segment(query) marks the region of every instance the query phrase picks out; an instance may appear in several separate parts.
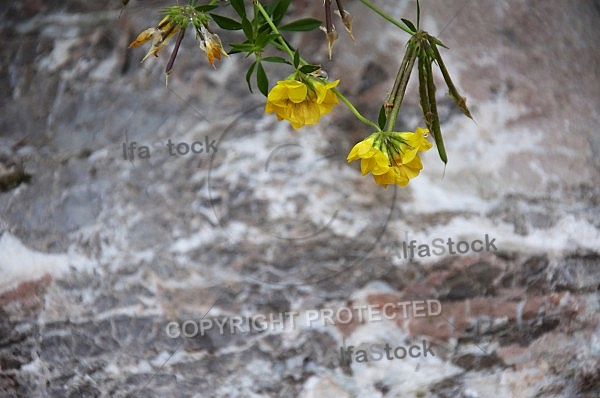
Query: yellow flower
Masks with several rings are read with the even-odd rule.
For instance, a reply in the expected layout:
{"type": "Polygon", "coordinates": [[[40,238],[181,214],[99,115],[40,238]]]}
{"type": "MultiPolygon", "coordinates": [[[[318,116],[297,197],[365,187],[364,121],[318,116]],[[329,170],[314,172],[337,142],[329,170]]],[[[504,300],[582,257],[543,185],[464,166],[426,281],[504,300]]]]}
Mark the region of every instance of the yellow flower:
{"type": "Polygon", "coordinates": [[[405,143],[400,144],[401,150],[401,156],[400,163],[409,163],[417,156],[417,152],[422,152],[430,149],[433,145],[425,138],[428,136],[429,130],[424,128],[417,127],[415,132],[405,132],[393,133],[405,143]]]}
{"type": "Polygon", "coordinates": [[[158,57],[158,52],[167,45],[169,39],[173,36],[180,30],[180,26],[173,23],[167,15],[156,27],[149,28],[140,33],[134,41],[130,43],[129,47],[136,47],[152,39],[152,46],[141,62],[143,62],[151,55],[158,57]]]}
{"type": "Polygon", "coordinates": [[[385,187],[391,184],[406,186],[410,180],[418,175],[423,167],[421,160],[418,154],[431,148],[432,144],[427,141],[428,129],[417,128],[415,132],[380,132],[372,134],[364,140],[356,144],[349,153],[347,160],[349,162],[361,159],[361,171],[363,175],[371,172],[376,183],[385,187]]]}
{"type": "Polygon", "coordinates": [[[222,43],[218,35],[210,32],[203,26],[201,26],[198,36],[200,43],[200,47],[206,54],[208,60],[210,64],[214,67],[214,58],[221,60],[221,56],[222,54],[228,57],[227,51],[226,53],[223,48],[222,43]]]}
{"type": "Polygon", "coordinates": [[[366,139],[355,145],[347,157],[347,161],[350,162],[356,160],[361,159],[361,171],[363,176],[370,172],[374,175],[381,175],[387,173],[390,167],[390,162],[387,154],[375,146],[375,140],[378,134],[379,133],[374,133],[366,139]]]}
{"type": "Polygon", "coordinates": [[[275,87],[269,92],[265,109],[265,113],[271,113],[275,112],[278,120],[288,120],[295,130],[305,125],[312,125],[317,123],[320,119],[320,117],[330,112],[334,105],[338,103],[337,95],[331,90],[339,84],[339,80],[325,83],[317,79],[306,77],[306,83],[298,80],[287,80],[279,81],[275,87]]]}
{"type": "Polygon", "coordinates": [[[409,180],[419,175],[420,171],[423,167],[420,157],[416,155],[413,160],[405,164],[397,164],[390,168],[385,174],[377,175],[373,175],[376,184],[384,186],[384,188],[391,184],[396,184],[403,187],[409,183],[409,180]]]}

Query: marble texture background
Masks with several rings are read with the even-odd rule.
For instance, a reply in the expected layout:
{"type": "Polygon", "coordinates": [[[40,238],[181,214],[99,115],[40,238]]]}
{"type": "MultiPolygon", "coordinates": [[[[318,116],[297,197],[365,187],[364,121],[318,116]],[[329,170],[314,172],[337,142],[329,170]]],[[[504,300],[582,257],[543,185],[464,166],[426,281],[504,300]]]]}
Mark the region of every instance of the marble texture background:
{"type": "MultiPolygon", "coordinates": [[[[28,174],[31,178],[0,193],[0,397],[320,397],[334,394],[339,397],[596,397],[600,392],[600,263],[599,82],[600,2],[589,0],[472,0],[422,1],[423,27],[451,47],[442,54],[476,121],[464,118],[444,94],[442,75],[437,76],[439,108],[449,161],[445,169],[434,149],[423,156],[424,172],[406,188],[381,189],[344,159],[353,145],[371,132],[340,105],[317,125],[297,131],[263,113],[264,97],[249,93],[242,78],[249,61],[235,55],[211,68],[191,36],[185,38],[167,88],[162,74],[169,54],[138,64],[146,50],[126,48],[138,32],[157,21],[162,1],[133,1],[120,16],[119,1],[25,0],[0,7],[0,166],[0,176],[28,174]],[[213,328],[205,336],[170,338],[165,331],[168,322],[296,312],[433,298],[442,302],[441,316],[322,326],[301,324],[276,331],[224,334],[213,328]],[[425,339],[433,344],[436,357],[339,365],[325,362],[327,349],[387,341],[408,347],[425,339]],[[471,241],[487,234],[496,239],[497,251],[408,259],[398,258],[393,248],[406,240],[428,243],[437,238],[471,241]],[[217,140],[217,152],[170,157],[164,146],[170,138],[174,143],[217,140]],[[122,144],[127,141],[152,147],[151,159],[123,160],[122,144]]],[[[364,113],[373,119],[393,82],[407,37],[356,2],[346,1],[354,19],[355,43],[341,31],[330,62],[322,32],[289,37],[313,62],[322,63],[331,78],[341,78],[340,88],[364,113]]],[[[399,120],[401,130],[413,130],[420,119],[415,85],[410,86],[399,120]]],[[[377,1],[395,17],[414,19],[415,1],[377,1]]],[[[292,14],[322,18],[321,2],[293,1],[292,14]]],[[[224,42],[240,39],[234,32],[220,32],[224,42]]],[[[284,78],[290,70],[274,66],[272,75],[284,78]]]]}

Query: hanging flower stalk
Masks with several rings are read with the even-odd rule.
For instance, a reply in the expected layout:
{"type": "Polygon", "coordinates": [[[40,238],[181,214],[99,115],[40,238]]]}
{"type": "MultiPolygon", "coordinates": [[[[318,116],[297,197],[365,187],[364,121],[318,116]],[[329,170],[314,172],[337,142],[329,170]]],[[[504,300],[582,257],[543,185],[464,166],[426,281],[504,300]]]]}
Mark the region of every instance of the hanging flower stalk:
{"type": "Polygon", "coordinates": [[[407,49],[400,67],[391,92],[387,100],[382,107],[380,113],[380,129],[354,146],[346,159],[350,162],[361,159],[361,171],[363,175],[370,172],[373,176],[376,183],[385,187],[392,184],[406,186],[412,178],[418,176],[423,167],[423,165],[418,153],[429,150],[432,146],[426,139],[429,133],[428,129],[417,127],[414,133],[410,132],[394,132],[395,124],[414,65],[418,56],[418,50],[413,46],[407,44],[407,49]]]}
{"type": "MultiPolygon", "coordinates": [[[[145,61],[152,55],[156,56],[177,35],[176,41],[165,69],[166,78],[173,71],[174,63],[188,27],[192,25],[201,49],[212,66],[224,56],[241,53],[253,59],[245,75],[249,90],[252,92],[253,83],[266,98],[265,113],[274,113],[278,120],[287,120],[294,129],[316,124],[341,101],[357,119],[369,126],[371,132],[365,139],[354,146],[347,157],[348,162],[360,160],[363,175],[371,173],[376,183],[385,187],[392,184],[406,186],[424,167],[419,155],[433,147],[427,138],[432,134],[441,160],[446,164],[448,160],[440,126],[432,64],[437,64],[448,87],[449,95],[467,117],[472,118],[465,99],[457,90],[442,59],[438,46],[446,47],[440,40],[420,29],[420,4],[417,0],[416,26],[408,19],[396,20],[368,0],[359,0],[362,4],[386,20],[410,35],[392,90],[382,106],[376,123],[364,116],[340,90],[340,79],[329,81],[321,65],[311,64],[302,57],[299,49],[292,47],[281,32],[305,32],[320,28],[325,32],[328,56],[332,58],[334,44],[338,37],[334,23],[333,0],[324,0],[324,21],[306,17],[287,23],[282,23],[292,0],[273,0],[264,6],[260,0],[252,0],[252,13],[247,12],[244,0],[230,0],[226,2],[210,0],[204,5],[197,5],[197,0],[190,0],[189,5],[169,7],[163,10],[164,16],[158,24],[142,31],[130,45],[133,48],[151,40],[151,46],[141,62],[145,61]],[[397,132],[395,126],[412,72],[416,65],[418,75],[420,103],[426,128],[416,127],[414,132],[397,132]],[[231,48],[226,53],[220,38],[209,26],[214,23],[224,30],[239,31],[245,39],[238,43],[229,43],[231,48]],[[293,70],[289,77],[276,79],[277,83],[271,88],[266,66],[269,63],[288,64],[293,70]],[[232,18],[212,13],[221,6],[231,7],[238,17],[232,18]],[[269,47],[279,55],[264,54],[269,47]]],[[[335,5],[346,31],[353,41],[352,16],[344,7],[341,0],[336,0],[335,5]]]]}
{"type": "MultiPolygon", "coordinates": [[[[395,25],[412,34],[407,43],[405,53],[391,92],[381,109],[379,119],[381,130],[355,145],[347,158],[349,162],[360,159],[362,175],[372,172],[376,183],[387,187],[390,183],[405,186],[411,178],[415,178],[423,167],[417,152],[427,151],[431,146],[426,144],[424,139],[430,131],[434,137],[440,159],[446,164],[448,160],[441,131],[436,100],[436,91],[432,66],[434,62],[439,66],[451,96],[465,115],[472,119],[471,114],[467,107],[465,98],[461,96],[452,81],[437,47],[439,45],[446,47],[440,40],[419,29],[420,21],[420,6],[417,0],[417,28],[410,20],[402,19],[403,24],[393,20],[395,25]],[[394,133],[396,119],[415,63],[418,69],[420,102],[427,130],[417,127],[414,134],[417,136],[408,138],[410,133],[394,133]]],[[[360,0],[379,14],[390,20],[389,16],[366,0],[360,0]]]]}

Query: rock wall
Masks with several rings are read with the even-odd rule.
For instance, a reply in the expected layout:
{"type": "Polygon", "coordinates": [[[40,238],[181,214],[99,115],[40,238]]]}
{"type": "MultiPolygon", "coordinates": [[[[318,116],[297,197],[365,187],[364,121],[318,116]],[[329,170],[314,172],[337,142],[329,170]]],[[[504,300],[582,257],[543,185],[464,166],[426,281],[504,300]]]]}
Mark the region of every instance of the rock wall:
{"type": "MultiPolygon", "coordinates": [[[[185,38],[167,88],[163,82],[168,53],[139,64],[146,50],[126,48],[138,32],[158,21],[161,1],[132,1],[121,14],[120,2],[29,0],[7,4],[0,12],[0,129],[0,397],[272,397],[414,397],[596,397],[600,392],[599,295],[600,283],[599,62],[599,1],[450,0],[421,2],[424,28],[445,41],[444,60],[473,112],[475,123],[461,115],[444,93],[442,76],[437,76],[438,100],[449,161],[445,169],[434,150],[423,156],[424,171],[405,188],[380,188],[345,159],[351,147],[370,132],[340,104],[317,125],[296,131],[263,113],[264,97],[249,93],[242,78],[249,61],[234,55],[211,68],[191,36],[185,38]],[[203,153],[170,156],[168,142],[202,145],[203,153]],[[136,142],[135,159],[125,159],[122,148],[136,142]],[[148,146],[152,157],[140,158],[139,147],[148,146]],[[397,355],[416,346],[421,356],[397,355]],[[175,323],[185,328],[178,338],[175,323]]],[[[407,37],[356,2],[346,2],[354,18],[354,43],[341,31],[330,62],[322,32],[291,38],[340,82],[340,89],[372,119],[391,88],[407,37]]],[[[402,130],[413,130],[420,120],[416,86],[410,86],[398,120],[402,130]]],[[[414,19],[414,1],[379,1],[379,5],[396,17],[414,19]]],[[[322,2],[293,1],[293,13],[321,18],[322,2]]],[[[234,32],[220,32],[225,43],[238,38],[234,32]]],[[[273,68],[283,79],[290,70],[273,68]]]]}

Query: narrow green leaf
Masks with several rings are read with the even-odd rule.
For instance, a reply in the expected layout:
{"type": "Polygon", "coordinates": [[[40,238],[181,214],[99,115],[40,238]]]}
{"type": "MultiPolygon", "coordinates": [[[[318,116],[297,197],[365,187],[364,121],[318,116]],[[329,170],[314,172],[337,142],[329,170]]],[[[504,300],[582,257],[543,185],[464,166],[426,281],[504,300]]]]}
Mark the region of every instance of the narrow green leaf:
{"type": "Polygon", "coordinates": [[[407,19],[401,18],[401,19],[410,30],[414,33],[417,31],[414,25],[411,21],[407,19]]]}
{"type": "Polygon", "coordinates": [[[200,5],[202,6],[197,6],[193,8],[198,12],[202,13],[206,13],[215,9],[219,7],[216,5],[200,5]]]}
{"type": "Polygon", "coordinates": [[[245,17],[243,17],[242,20],[242,28],[245,35],[248,39],[252,41],[254,38],[254,33],[252,25],[249,20],[245,17]]]}
{"type": "Polygon", "coordinates": [[[230,54],[234,53],[245,52],[252,53],[254,49],[254,45],[249,43],[233,43],[235,44],[231,44],[232,50],[228,52],[230,54]]]}
{"type": "Polygon", "coordinates": [[[299,67],[300,61],[300,55],[297,49],[294,53],[293,62],[296,69],[299,67]]]}
{"type": "Polygon", "coordinates": [[[320,20],[312,18],[303,18],[305,19],[300,19],[292,22],[288,24],[283,25],[279,27],[279,30],[288,31],[310,31],[318,28],[323,24],[320,20]]]}
{"type": "Polygon", "coordinates": [[[228,30],[240,30],[242,29],[242,25],[241,23],[230,18],[214,14],[210,14],[213,20],[217,25],[223,29],[228,30]]]}
{"type": "Polygon", "coordinates": [[[417,31],[420,27],[420,5],[419,0],[417,0],[417,31]]]}
{"type": "Polygon", "coordinates": [[[246,11],[244,5],[244,1],[242,0],[230,0],[230,2],[232,6],[238,15],[243,18],[246,18],[246,11]]]}
{"type": "Polygon", "coordinates": [[[268,87],[269,85],[267,76],[265,71],[261,63],[259,62],[258,61],[257,68],[257,85],[261,93],[267,97],[268,95],[268,87]]]}
{"type": "Polygon", "coordinates": [[[287,60],[282,57],[276,56],[268,56],[270,57],[266,57],[262,58],[262,61],[270,62],[275,63],[279,63],[290,64],[287,60]]]}
{"type": "Polygon", "coordinates": [[[246,79],[248,86],[250,92],[252,93],[251,81],[251,77],[254,70],[257,62],[255,60],[250,66],[246,74],[246,79]]]}
{"type": "Polygon", "coordinates": [[[260,21],[264,21],[264,18],[260,12],[256,1],[253,1],[253,18],[251,22],[252,23],[253,31],[258,32],[259,30],[259,25],[260,21]]]}
{"type": "Polygon", "coordinates": [[[261,49],[265,48],[268,44],[274,41],[278,36],[273,34],[268,31],[259,31],[259,32],[256,36],[254,42],[256,48],[260,48],[261,49]]]}
{"type": "Polygon", "coordinates": [[[276,5],[273,11],[272,17],[273,23],[277,26],[279,25],[291,3],[291,0],[279,0],[276,4],[276,5]]]}
{"type": "Polygon", "coordinates": [[[433,36],[429,35],[427,38],[430,43],[434,44],[439,45],[447,49],[450,49],[437,38],[433,36]]]}
{"type": "Polygon", "coordinates": [[[321,67],[317,65],[304,65],[298,70],[303,73],[308,74],[320,69],[321,67]]]}
{"type": "Polygon", "coordinates": [[[378,119],[378,124],[381,129],[383,129],[385,128],[386,120],[387,122],[385,106],[383,104],[379,112],[378,119]]]}

